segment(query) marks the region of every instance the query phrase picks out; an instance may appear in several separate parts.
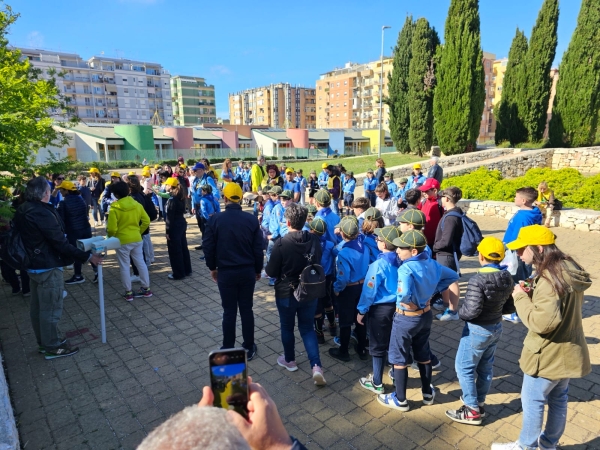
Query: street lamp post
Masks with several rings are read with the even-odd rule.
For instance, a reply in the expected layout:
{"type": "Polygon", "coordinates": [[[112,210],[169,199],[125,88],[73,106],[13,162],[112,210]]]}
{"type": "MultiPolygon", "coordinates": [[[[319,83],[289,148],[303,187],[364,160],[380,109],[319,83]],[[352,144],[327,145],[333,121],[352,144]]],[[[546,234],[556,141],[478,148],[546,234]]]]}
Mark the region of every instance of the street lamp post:
{"type": "Polygon", "coordinates": [[[382,122],[383,118],[382,109],[383,84],[383,76],[384,72],[383,67],[384,45],[384,33],[385,29],[390,29],[392,26],[382,26],[381,43],[381,56],[380,60],[381,68],[380,84],[379,95],[379,119],[378,123],[379,127],[379,138],[378,155],[379,159],[381,156],[382,138],[381,140],[382,128],[382,122]]]}

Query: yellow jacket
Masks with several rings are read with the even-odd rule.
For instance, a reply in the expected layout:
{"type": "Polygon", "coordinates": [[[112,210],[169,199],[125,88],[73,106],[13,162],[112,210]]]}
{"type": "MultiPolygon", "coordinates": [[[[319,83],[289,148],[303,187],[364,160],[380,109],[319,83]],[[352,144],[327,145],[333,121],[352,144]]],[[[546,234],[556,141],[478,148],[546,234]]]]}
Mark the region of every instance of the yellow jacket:
{"type": "Polygon", "coordinates": [[[108,237],[117,237],[122,245],[143,241],[141,235],[149,226],[150,220],[142,205],[129,196],[118,200],[112,203],[106,229],[108,237]]]}

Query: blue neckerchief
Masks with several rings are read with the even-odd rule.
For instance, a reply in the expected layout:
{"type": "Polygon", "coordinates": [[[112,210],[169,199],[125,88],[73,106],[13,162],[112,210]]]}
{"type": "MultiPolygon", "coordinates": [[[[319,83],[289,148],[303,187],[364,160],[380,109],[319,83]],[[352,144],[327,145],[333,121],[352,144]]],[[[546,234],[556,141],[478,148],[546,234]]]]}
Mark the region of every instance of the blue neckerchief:
{"type": "Polygon", "coordinates": [[[499,270],[505,270],[509,267],[506,265],[501,265],[498,263],[490,263],[483,266],[481,267],[484,268],[493,268],[499,270]]]}
{"type": "Polygon", "coordinates": [[[343,246],[343,249],[347,247],[357,251],[361,253],[363,253],[364,249],[364,236],[361,240],[361,235],[359,235],[358,238],[350,241],[346,241],[343,246]]]}
{"type": "Polygon", "coordinates": [[[317,214],[318,214],[323,217],[328,217],[326,216],[333,212],[331,210],[331,208],[330,207],[326,207],[319,210],[317,214]]]}
{"type": "Polygon", "coordinates": [[[399,267],[398,258],[395,252],[381,252],[378,256],[379,259],[383,259],[385,260],[391,265],[395,267],[399,267]]]}

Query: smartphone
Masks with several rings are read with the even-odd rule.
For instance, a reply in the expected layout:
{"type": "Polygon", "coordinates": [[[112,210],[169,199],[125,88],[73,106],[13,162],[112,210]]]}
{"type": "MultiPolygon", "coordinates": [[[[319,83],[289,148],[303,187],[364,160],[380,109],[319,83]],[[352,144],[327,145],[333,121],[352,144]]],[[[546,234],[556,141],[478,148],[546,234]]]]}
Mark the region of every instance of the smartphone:
{"type": "Polygon", "coordinates": [[[211,386],[214,396],[214,406],[230,410],[234,410],[247,419],[248,415],[247,405],[249,396],[247,365],[247,354],[244,348],[213,351],[209,355],[209,361],[211,382],[211,386]]]}

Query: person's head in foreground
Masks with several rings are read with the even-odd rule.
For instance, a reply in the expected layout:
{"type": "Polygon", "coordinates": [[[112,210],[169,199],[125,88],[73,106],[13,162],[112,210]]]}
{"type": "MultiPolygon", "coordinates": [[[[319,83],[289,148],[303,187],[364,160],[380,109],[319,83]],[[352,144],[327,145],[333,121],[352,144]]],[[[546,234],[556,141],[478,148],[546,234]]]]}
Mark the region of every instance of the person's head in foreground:
{"type": "Polygon", "coordinates": [[[242,201],[243,195],[242,188],[236,183],[228,183],[223,190],[223,194],[225,198],[225,203],[233,203],[238,204],[242,201]]]}

